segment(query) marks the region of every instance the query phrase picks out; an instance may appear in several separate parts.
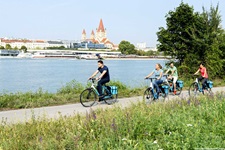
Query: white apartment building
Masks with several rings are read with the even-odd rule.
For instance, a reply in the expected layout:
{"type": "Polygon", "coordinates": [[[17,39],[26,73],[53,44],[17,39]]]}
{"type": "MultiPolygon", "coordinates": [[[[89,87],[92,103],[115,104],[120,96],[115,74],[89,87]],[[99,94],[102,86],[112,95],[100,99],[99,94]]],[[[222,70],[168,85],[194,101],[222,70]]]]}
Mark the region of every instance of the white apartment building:
{"type": "Polygon", "coordinates": [[[8,44],[13,48],[17,47],[19,49],[23,46],[27,47],[27,49],[44,49],[48,47],[58,47],[63,46],[68,47],[60,41],[52,41],[36,40],[28,40],[18,39],[14,39],[0,38],[0,46],[6,47],[7,43],[8,44]]]}
{"type": "Polygon", "coordinates": [[[137,48],[138,50],[142,50],[146,49],[147,45],[146,42],[140,42],[142,43],[137,43],[136,49],[137,48]]]}

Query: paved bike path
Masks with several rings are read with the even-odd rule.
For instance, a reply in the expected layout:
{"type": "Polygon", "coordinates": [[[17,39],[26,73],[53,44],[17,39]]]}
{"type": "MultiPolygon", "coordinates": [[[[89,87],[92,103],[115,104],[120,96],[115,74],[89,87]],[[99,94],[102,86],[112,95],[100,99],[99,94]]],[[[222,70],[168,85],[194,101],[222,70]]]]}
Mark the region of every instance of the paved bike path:
{"type": "MultiPolygon", "coordinates": [[[[77,114],[84,114],[88,112],[92,109],[93,110],[100,108],[102,109],[111,108],[115,106],[126,107],[130,106],[132,103],[136,103],[143,100],[143,96],[139,96],[137,97],[125,98],[119,99],[117,103],[113,105],[101,104],[86,108],[84,107],[79,103],[75,104],[71,104],[56,106],[43,107],[39,108],[27,109],[11,110],[7,111],[1,111],[0,114],[0,120],[1,122],[5,120],[9,123],[27,122],[28,121],[33,117],[38,118],[38,117],[42,117],[44,116],[48,118],[54,118],[56,119],[61,116],[69,116],[77,114]]],[[[216,93],[216,92],[225,91],[225,87],[219,87],[217,88],[213,88],[213,92],[216,93]]],[[[180,96],[181,97],[188,97],[188,92],[184,90],[180,96]]],[[[179,97],[170,95],[168,100],[170,100],[174,99],[179,97]]]]}

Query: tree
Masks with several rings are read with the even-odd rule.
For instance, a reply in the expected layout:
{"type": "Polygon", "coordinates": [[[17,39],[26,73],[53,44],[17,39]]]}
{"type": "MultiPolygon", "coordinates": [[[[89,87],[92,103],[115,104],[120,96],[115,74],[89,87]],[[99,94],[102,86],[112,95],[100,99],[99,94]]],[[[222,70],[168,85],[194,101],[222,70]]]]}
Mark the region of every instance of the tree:
{"type": "Polygon", "coordinates": [[[27,47],[25,46],[21,46],[20,50],[23,50],[25,54],[27,51],[27,47]]]}
{"type": "Polygon", "coordinates": [[[6,44],[5,49],[9,49],[8,50],[12,49],[12,48],[10,44],[6,44]]]}
{"type": "Polygon", "coordinates": [[[129,42],[128,41],[124,41],[124,40],[120,42],[119,47],[119,52],[120,50],[122,54],[136,54],[135,46],[129,42]]]}
{"type": "Polygon", "coordinates": [[[158,45],[158,50],[163,52],[167,55],[169,55],[179,60],[180,64],[182,64],[187,54],[191,51],[190,46],[191,48],[191,38],[187,31],[196,22],[198,14],[194,13],[194,9],[187,4],[185,4],[182,2],[179,7],[176,8],[175,11],[171,11],[166,15],[166,19],[167,25],[166,29],[162,27],[159,28],[159,32],[157,32],[158,40],[159,44],[158,45]]]}
{"type": "Polygon", "coordinates": [[[203,8],[203,12],[200,16],[198,20],[198,26],[195,27],[190,30],[193,43],[195,43],[193,46],[196,50],[194,54],[200,56],[198,59],[198,62],[204,62],[206,66],[208,69],[208,71],[212,77],[220,76],[221,78],[221,71],[223,67],[223,61],[222,57],[223,55],[221,47],[221,43],[223,43],[223,38],[224,30],[220,27],[221,21],[221,17],[219,13],[219,6],[215,7],[215,8],[211,6],[210,11],[206,11],[204,7],[203,8]]]}
{"type": "Polygon", "coordinates": [[[18,47],[16,46],[12,49],[17,50],[18,50],[18,47]]]}
{"type": "Polygon", "coordinates": [[[0,46],[0,49],[5,49],[4,46],[0,46]]]}
{"type": "Polygon", "coordinates": [[[179,65],[186,69],[190,70],[190,74],[196,71],[200,62],[203,62],[206,66],[211,77],[221,77],[224,73],[222,74],[225,70],[224,52],[225,33],[221,26],[221,17],[219,13],[219,9],[218,4],[216,8],[211,6],[210,10],[206,11],[204,7],[202,13],[196,13],[193,8],[182,2],[179,7],[176,8],[175,11],[170,11],[166,17],[167,27],[165,28],[161,27],[157,34],[159,43],[158,45],[158,49],[166,54],[168,54],[179,60],[179,65]]]}

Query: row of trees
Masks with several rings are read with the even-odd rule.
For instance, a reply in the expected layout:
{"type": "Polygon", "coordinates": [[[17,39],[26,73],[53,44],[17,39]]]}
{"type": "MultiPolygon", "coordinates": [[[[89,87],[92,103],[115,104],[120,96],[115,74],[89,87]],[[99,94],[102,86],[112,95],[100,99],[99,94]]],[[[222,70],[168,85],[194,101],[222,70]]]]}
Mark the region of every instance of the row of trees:
{"type": "Polygon", "coordinates": [[[0,50],[1,49],[13,50],[11,49],[15,50],[22,50],[27,51],[27,47],[25,46],[21,46],[21,48],[20,49],[16,46],[17,47],[12,48],[10,44],[6,44],[5,48],[4,46],[0,46],[0,50]]]}
{"type": "Polygon", "coordinates": [[[135,46],[128,41],[123,40],[123,41],[120,42],[119,47],[119,52],[120,50],[122,54],[126,54],[127,55],[132,54],[142,56],[149,56],[158,55],[158,52],[150,51],[144,52],[146,51],[140,50],[136,50],[135,46]]]}
{"type": "Polygon", "coordinates": [[[216,7],[211,6],[210,10],[208,12],[204,7],[202,13],[194,12],[194,8],[182,2],[174,11],[170,11],[166,16],[166,21],[167,25],[166,28],[160,27],[157,33],[159,43],[157,47],[159,51],[161,51],[179,61],[180,69],[181,73],[186,74],[190,74],[196,71],[198,67],[200,62],[203,62],[207,68],[211,78],[214,77],[223,77],[225,74],[225,31],[221,25],[221,16],[219,13],[219,5],[216,7]]]}

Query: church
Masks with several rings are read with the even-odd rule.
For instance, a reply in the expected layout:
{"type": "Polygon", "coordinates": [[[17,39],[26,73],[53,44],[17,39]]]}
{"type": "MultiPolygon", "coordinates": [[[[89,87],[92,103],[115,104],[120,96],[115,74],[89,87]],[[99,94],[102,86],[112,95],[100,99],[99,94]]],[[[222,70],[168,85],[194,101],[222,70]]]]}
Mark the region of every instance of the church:
{"type": "Polygon", "coordinates": [[[91,33],[89,40],[87,37],[85,29],[83,29],[81,40],[83,42],[88,41],[86,42],[91,42],[97,44],[104,44],[104,46],[110,49],[115,49],[115,45],[111,42],[110,41],[107,37],[106,32],[106,28],[104,27],[102,19],[101,18],[98,28],[96,29],[96,33],[94,33],[93,29],[91,33]]]}

